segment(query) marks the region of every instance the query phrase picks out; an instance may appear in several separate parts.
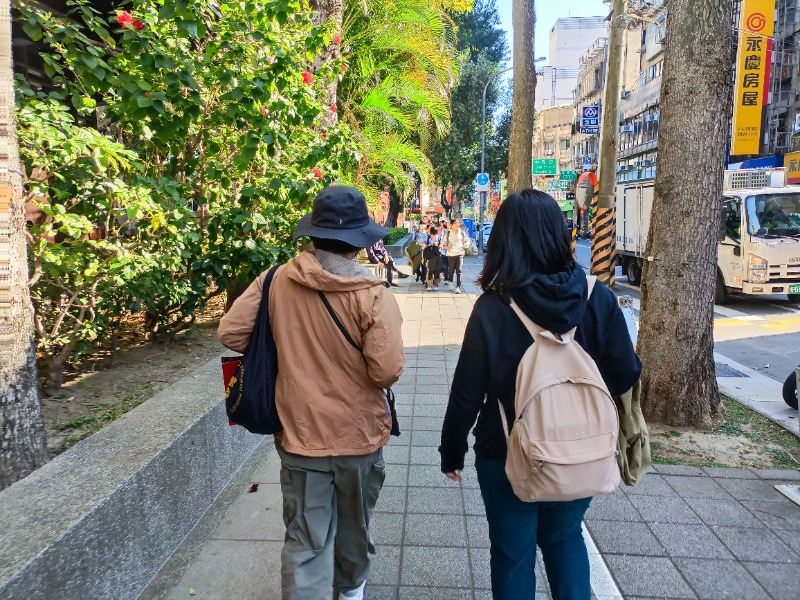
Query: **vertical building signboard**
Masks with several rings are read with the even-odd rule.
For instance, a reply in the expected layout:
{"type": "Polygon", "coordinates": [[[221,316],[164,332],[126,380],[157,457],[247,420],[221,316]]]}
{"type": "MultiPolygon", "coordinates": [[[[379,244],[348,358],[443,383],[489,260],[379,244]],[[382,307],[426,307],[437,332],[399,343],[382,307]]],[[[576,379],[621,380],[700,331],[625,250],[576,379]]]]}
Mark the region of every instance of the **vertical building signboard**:
{"type": "Polygon", "coordinates": [[[738,38],[731,148],[731,155],[747,155],[759,153],[762,113],[763,108],[768,102],[769,81],[774,25],[775,0],[742,0],[738,38]]]}

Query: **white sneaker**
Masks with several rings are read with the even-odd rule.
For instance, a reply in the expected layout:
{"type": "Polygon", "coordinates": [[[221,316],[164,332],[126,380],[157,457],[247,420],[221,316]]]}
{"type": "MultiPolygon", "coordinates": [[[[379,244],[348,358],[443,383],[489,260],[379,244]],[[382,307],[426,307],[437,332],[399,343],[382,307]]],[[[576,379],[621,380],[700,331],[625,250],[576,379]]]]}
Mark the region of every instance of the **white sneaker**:
{"type": "Polygon", "coordinates": [[[448,281],[445,281],[444,284],[446,287],[450,287],[451,285],[452,284],[448,281]]]}
{"type": "Polygon", "coordinates": [[[363,600],[364,596],[364,589],[366,584],[365,580],[359,587],[354,590],[347,592],[340,592],[339,596],[339,600],[363,600]]]}
{"type": "Polygon", "coordinates": [[[456,287],[453,291],[454,294],[459,294],[461,293],[461,289],[460,287],[456,287]]]}
{"type": "Polygon", "coordinates": [[[437,291],[439,290],[439,286],[438,285],[434,285],[432,288],[433,291],[437,291]]]}

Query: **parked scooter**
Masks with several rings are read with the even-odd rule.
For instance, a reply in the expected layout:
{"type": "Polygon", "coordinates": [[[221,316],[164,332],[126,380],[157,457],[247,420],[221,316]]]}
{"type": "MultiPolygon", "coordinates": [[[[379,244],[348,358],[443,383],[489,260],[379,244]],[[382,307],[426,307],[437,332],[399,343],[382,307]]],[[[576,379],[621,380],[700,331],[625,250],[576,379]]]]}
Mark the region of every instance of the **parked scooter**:
{"type": "MultiPolygon", "coordinates": [[[[793,371],[786,379],[783,385],[783,398],[787,405],[794,409],[798,409],[798,399],[797,376],[797,371],[793,371]]],[[[800,369],[800,364],[797,368],[800,369]]]]}

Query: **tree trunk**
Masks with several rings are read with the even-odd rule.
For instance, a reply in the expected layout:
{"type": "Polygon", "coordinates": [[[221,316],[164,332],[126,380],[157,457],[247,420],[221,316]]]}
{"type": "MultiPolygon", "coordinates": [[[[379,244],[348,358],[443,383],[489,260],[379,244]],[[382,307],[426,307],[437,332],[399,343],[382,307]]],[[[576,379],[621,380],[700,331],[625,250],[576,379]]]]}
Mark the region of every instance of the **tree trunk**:
{"type": "Polygon", "coordinates": [[[531,187],[532,147],[534,119],[535,91],[534,36],[536,17],[534,0],[513,0],[512,8],[513,30],[513,88],[511,122],[509,141],[508,182],[508,193],[514,193],[531,187]]]}
{"type": "Polygon", "coordinates": [[[13,64],[11,53],[11,16],[9,0],[1,0],[0,5],[0,234],[0,490],[5,488],[47,462],[48,454],[40,401],[36,364],[33,311],[28,284],[28,269],[26,247],[26,228],[19,156],[13,112],[14,103],[13,64]]]}
{"type": "Polygon", "coordinates": [[[654,201],[646,255],[653,258],[645,262],[641,292],[641,319],[638,348],[644,364],[642,405],[646,417],[666,424],[707,426],[719,409],[719,395],[713,359],[713,312],[717,251],[716,235],[728,130],[728,109],[731,90],[731,65],[730,0],[671,0],[669,7],[661,99],[658,167],[656,176],[654,201]]]}
{"type": "MultiPolygon", "coordinates": [[[[314,24],[318,26],[327,21],[333,21],[334,25],[333,30],[334,35],[341,35],[344,5],[342,0],[310,0],[310,8],[315,11],[314,24]]],[[[315,72],[324,64],[341,56],[340,45],[333,40],[320,56],[316,58],[313,67],[315,72]]],[[[330,106],[337,104],[338,79],[334,78],[328,85],[325,103],[330,106]]],[[[337,120],[337,113],[332,111],[326,111],[322,126],[333,126],[337,120]]]]}

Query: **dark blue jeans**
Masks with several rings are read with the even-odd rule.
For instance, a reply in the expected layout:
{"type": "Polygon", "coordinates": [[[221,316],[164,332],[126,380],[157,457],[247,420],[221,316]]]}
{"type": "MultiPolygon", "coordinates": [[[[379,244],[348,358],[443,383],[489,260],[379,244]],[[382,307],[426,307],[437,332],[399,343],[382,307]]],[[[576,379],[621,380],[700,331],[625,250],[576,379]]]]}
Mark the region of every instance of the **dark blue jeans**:
{"type": "Polygon", "coordinates": [[[591,594],[588,554],[581,532],[581,522],[592,498],[588,498],[565,502],[552,502],[530,503],[519,500],[514,493],[505,473],[504,462],[477,456],[476,465],[479,484],[485,506],[491,546],[491,579],[493,600],[534,599],[536,586],[535,573],[536,545],[541,548],[547,576],[554,600],[590,600],[591,594]]]}

